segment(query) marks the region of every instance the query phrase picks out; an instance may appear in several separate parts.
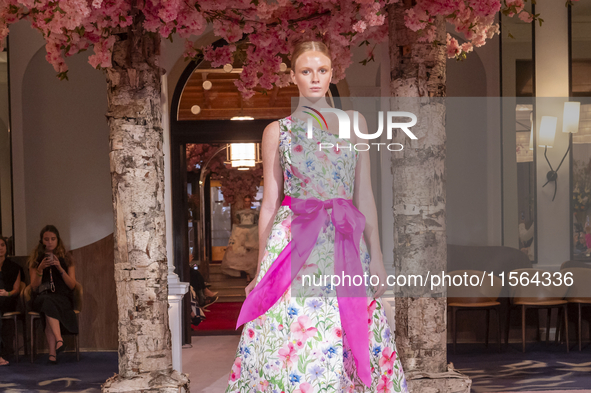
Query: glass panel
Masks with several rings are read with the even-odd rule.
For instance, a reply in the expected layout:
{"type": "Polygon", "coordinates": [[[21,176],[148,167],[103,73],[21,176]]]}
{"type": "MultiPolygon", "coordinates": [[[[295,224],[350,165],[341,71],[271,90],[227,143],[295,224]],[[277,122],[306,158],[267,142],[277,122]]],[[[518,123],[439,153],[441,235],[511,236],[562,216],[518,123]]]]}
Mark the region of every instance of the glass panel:
{"type": "MultiPolygon", "coordinates": [[[[221,190],[221,186],[214,186],[212,185],[210,189],[211,195],[211,213],[212,247],[224,247],[228,245],[228,241],[230,237],[232,224],[231,215],[231,206],[224,206],[224,199],[221,190]]],[[[216,261],[215,255],[211,258],[216,261]]]]}
{"type": "Polygon", "coordinates": [[[529,104],[517,104],[515,113],[516,119],[516,134],[517,188],[519,220],[519,248],[526,253],[531,261],[535,260],[534,228],[535,206],[535,169],[533,155],[533,134],[532,136],[533,105],[529,104]]]}
{"type": "MultiPolygon", "coordinates": [[[[534,68],[532,30],[532,23],[526,23],[515,17],[510,18],[501,16],[502,32],[501,36],[502,44],[502,95],[507,98],[503,100],[502,138],[503,166],[502,172],[503,186],[503,245],[522,250],[532,262],[536,260],[535,234],[535,197],[536,177],[534,150],[530,150],[532,135],[532,117],[534,108],[530,97],[534,97],[534,68]],[[514,101],[508,97],[515,97],[514,101]]],[[[531,12],[531,3],[525,3],[525,8],[531,12]]]]}
{"type": "MultiPolygon", "coordinates": [[[[572,138],[572,203],[571,207],[573,224],[572,229],[572,259],[578,259],[591,260],[591,253],[587,250],[591,249],[591,224],[590,220],[591,212],[591,99],[570,99],[574,101],[581,101],[579,130],[572,138]]],[[[585,6],[571,9],[571,74],[572,78],[571,97],[591,97],[591,8],[585,6]]]]}

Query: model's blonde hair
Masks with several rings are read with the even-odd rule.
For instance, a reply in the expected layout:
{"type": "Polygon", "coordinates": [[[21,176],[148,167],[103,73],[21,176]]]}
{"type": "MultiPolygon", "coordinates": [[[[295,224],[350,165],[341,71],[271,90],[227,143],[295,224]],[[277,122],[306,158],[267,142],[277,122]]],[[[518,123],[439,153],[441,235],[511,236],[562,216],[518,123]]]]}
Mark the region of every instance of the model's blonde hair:
{"type": "Polygon", "coordinates": [[[330,59],[332,65],[332,59],[330,50],[328,46],[324,43],[320,41],[304,41],[295,44],[292,50],[291,65],[292,71],[293,69],[295,73],[295,66],[297,58],[306,52],[311,51],[317,51],[322,53],[330,59]]]}

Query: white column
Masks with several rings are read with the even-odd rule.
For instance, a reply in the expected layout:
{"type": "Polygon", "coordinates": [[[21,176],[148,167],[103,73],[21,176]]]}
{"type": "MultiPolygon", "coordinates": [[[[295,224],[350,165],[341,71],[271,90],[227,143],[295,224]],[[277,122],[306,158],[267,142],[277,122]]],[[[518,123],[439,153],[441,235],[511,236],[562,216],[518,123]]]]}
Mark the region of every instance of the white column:
{"type": "Polygon", "coordinates": [[[167,259],[168,263],[169,321],[172,339],[172,349],[173,369],[182,373],[182,299],[187,292],[189,287],[189,283],[180,282],[178,275],[174,271],[173,255],[172,218],[172,198],[171,165],[170,126],[168,100],[167,75],[163,75],[161,79],[161,90],[163,141],[164,160],[165,206],[166,234],[167,259]]]}
{"type": "MultiPolygon", "coordinates": [[[[562,100],[554,100],[544,97],[568,97],[568,25],[567,10],[563,2],[543,1],[536,4],[535,12],[540,13],[544,21],[543,26],[535,25],[535,54],[536,96],[541,98],[536,100],[536,122],[539,136],[540,117],[545,115],[558,117],[557,129],[553,148],[548,149],[548,158],[555,170],[568,147],[569,135],[562,132],[562,100]]],[[[555,199],[553,202],[554,184],[549,184],[542,189],[542,185],[546,182],[546,174],[550,169],[544,157],[544,148],[536,146],[537,162],[537,214],[536,214],[538,234],[537,238],[538,264],[556,267],[570,258],[570,238],[569,157],[567,156],[558,174],[558,187],[555,199]]]]}

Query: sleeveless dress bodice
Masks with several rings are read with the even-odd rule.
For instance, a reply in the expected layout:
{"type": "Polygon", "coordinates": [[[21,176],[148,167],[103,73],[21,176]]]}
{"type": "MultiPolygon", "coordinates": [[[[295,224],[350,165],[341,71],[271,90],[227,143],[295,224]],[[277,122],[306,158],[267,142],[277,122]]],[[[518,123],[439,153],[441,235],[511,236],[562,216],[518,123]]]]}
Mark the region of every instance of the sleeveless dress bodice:
{"type": "Polygon", "coordinates": [[[284,195],[300,198],[308,198],[313,197],[323,200],[337,198],[352,199],[354,189],[355,171],[358,155],[354,149],[349,150],[350,142],[328,131],[313,126],[313,138],[307,138],[307,123],[297,118],[288,117],[279,120],[280,132],[280,161],[284,177],[284,195]]]}

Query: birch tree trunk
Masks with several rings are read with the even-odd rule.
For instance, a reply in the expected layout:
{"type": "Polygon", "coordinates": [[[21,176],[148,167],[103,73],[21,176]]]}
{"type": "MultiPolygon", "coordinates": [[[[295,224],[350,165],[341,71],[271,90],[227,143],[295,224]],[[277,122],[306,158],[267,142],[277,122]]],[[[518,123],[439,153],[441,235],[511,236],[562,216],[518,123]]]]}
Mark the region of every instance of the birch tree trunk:
{"type": "Polygon", "coordinates": [[[119,360],[119,374],[109,379],[103,386],[103,392],[176,392],[189,391],[189,381],[185,375],[172,370],[171,334],[169,329],[166,245],[165,234],[163,138],[162,133],[160,102],[162,71],[157,62],[160,40],[158,35],[143,31],[141,18],[136,16],[132,26],[119,32],[113,52],[113,67],[106,70],[108,89],[108,110],[107,117],[110,128],[110,159],[115,227],[115,278],[118,304],[119,360]]]}
{"type": "MultiPolygon", "coordinates": [[[[436,39],[439,45],[417,42],[418,35],[404,26],[404,11],[412,6],[411,1],[405,0],[388,6],[391,75],[390,96],[398,97],[404,108],[417,115],[418,123],[411,129],[418,139],[412,140],[399,130],[395,141],[404,144],[404,149],[394,155],[392,161],[395,234],[394,262],[397,275],[419,274],[425,277],[429,270],[432,274],[446,270],[447,260],[446,225],[445,160],[446,148],[445,119],[445,106],[440,98],[446,95],[446,40],[445,21],[440,17],[436,19],[436,39]]],[[[450,379],[447,366],[446,297],[420,297],[420,289],[415,287],[404,293],[397,290],[395,307],[397,351],[402,363],[411,392],[470,392],[470,379],[465,378],[450,379]]]]}

